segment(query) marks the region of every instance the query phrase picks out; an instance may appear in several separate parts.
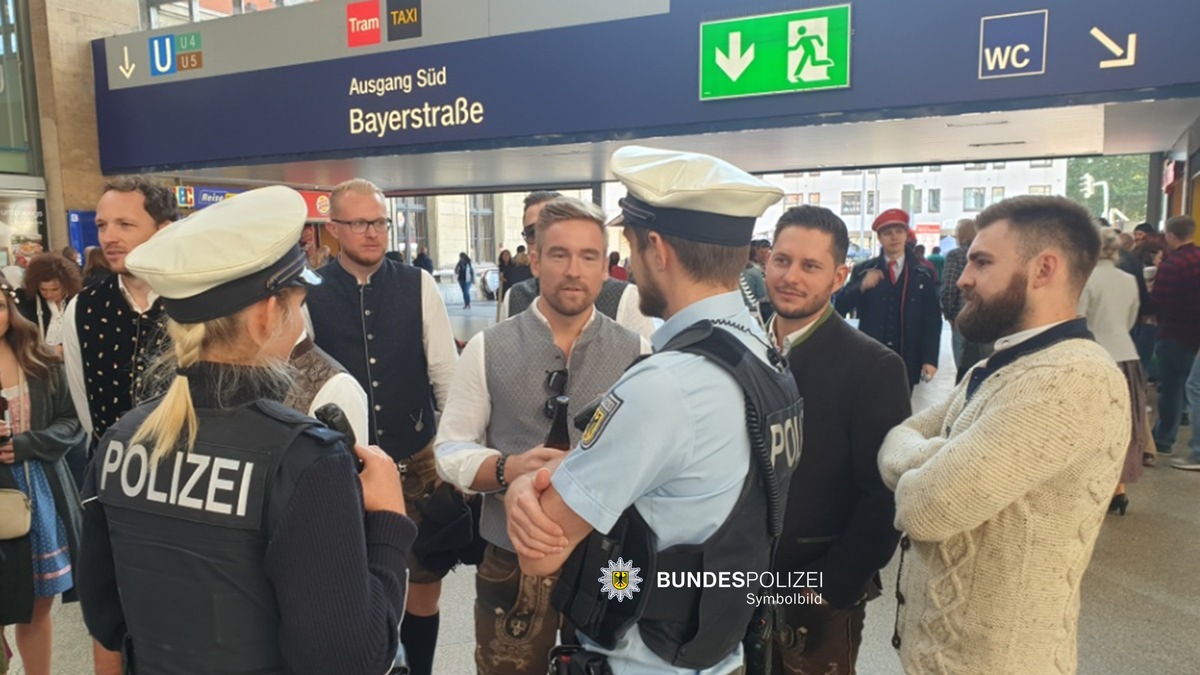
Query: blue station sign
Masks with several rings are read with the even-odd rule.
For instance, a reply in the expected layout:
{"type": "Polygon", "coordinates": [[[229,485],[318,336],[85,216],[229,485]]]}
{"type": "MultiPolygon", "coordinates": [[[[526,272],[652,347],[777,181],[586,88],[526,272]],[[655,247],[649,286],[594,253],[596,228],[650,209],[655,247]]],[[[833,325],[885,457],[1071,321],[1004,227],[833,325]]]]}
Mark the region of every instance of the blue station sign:
{"type": "Polygon", "coordinates": [[[105,173],[193,168],[316,159],[538,145],[1125,100],[1190,96],[1200,93],[1200,43],[1193,34],[1200,21],[1200,3],[1156,0],[1133,3],[927,0],[852,3],[850,87],[723,100],[700,100],[700,73],[707,58],[748,60],[770,52],[739,35],[736,56],[723,44],[721,57],[701,50],[701,25],[717,21],[807,9],[829,4],[811,1],[609,0],[603,3],[565,3],[554,0],[330,0],[189,26],[185,41],[179,28],[106,38],[93,43],[102,168],[105,173]]]}

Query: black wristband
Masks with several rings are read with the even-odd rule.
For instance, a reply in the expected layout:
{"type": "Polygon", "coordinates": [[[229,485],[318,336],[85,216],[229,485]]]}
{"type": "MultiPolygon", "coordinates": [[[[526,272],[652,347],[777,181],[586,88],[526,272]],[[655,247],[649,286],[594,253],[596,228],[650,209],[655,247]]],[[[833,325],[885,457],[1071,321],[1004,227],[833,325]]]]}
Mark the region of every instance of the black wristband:
{"type": "Polygon", "coordinates": [[[505,479],[504,474],[504,468],[509,455],[502,455],[498,460],[496,466],[496,478],[501,490],[505,490],[509,487],[508,483],[505,479]]]}

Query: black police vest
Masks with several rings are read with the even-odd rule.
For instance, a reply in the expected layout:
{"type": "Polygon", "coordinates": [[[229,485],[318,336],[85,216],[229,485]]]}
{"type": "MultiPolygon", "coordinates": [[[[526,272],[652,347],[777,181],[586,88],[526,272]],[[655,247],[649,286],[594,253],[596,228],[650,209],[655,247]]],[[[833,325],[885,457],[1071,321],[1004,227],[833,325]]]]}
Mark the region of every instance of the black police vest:
{"type": "Polygon", "coordinates": [[[149,461],[150,448],[128,442],[158,402],[139,407],[121,419],[101,440],[89,478],[107,516],[118,585],[137,672],[163,674],[285,673],[279,647],[280,620],[274,589],[263,568],[270,530],[289,500],[296,481],[309,465],[332,452],[343,437],[277,402],[260,400],[228,410],[197,409],[199,434],[193,451],[177,451],[160,463],[149,461]]]}
{"type": "Polygon", "coordinates": [[[593,533],[569,556],[552,595],[552,604],[584,634],[608,650],[635,624],[644,642],[662,659],[680,668],[701,669],[712,667],[730,654],[743,638],[755,607],[747,602],[747,593],[757,594],[763,589],[760,583],[738,588],[668,588],[655,585],[659,572],[685,573],[770,571],[773,549],[782,529],[786,503],[786,490],[800,455],[803,403],[785,360],[772,350],[773,367],[762,362],[736,337],[704,320],[678,334],[663,348],[701,355],[729,372],[743,389],[753,460],[737,501],[726,521],[701,545],[677,545],[657,553],[657,537],[637,511],[629,506],[608,534],[593,533]],[[600,569],[619,557],[638,562],[645,583],[631,601],[613,601],[601,590],[600,569]]]}

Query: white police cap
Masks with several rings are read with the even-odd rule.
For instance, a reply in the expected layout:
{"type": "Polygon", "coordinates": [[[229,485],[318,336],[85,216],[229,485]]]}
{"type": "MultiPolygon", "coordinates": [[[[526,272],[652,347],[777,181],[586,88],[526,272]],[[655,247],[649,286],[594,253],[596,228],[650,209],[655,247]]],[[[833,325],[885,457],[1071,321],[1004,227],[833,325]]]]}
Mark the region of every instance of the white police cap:
{"type": "Polygon", "coordinates": [[[163,298],[166,313],[180,323],[199,323],[232,314],[274,294],[284,287],[297,284],[318,285],[322,279],[306,267],[307,259],[298,244],[308,211],[305,199],[293,189],[283,186],[272,186],[242,193],[199,211],[166,227],[128,254],[125,264],[132,274],[145,281],[163,298]]]}
{"type": "Polygon", "coordinates": [[[635,146],[626,146],[616,151],[611,158],[610,169],[628,190],[627,196],[619,201],[623,214],[610,224],[638,227],[697,242],[730,246],[743,246],[750,243],[757,218],[784,196],[783,190],[767,183],[723,160],[708,155],[635,146]]]}

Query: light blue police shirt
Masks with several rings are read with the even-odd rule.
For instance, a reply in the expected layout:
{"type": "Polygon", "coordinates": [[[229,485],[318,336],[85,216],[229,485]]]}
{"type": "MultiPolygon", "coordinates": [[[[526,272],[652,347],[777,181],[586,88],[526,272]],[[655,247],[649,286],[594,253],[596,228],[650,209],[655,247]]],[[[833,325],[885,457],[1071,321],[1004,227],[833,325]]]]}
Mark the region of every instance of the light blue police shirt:
{"type": "MultiPolygon", "coordinates": [[[[729,292],[694,303],[672,317],[650,337],[656,353],[627,371],[606,396],[607,416],[595,434],[571,451],[551,479],[567,506],[599,532],[609,532],[627,506],[633,504],[658,537],[658,551],[679,544],[702,544],[723,524],[734,507],[750,467],[751,456],[742,390],[732,376],[703,357],[675,351],[657,353],[670,339],[702,319],[726,319],[745,327],[763,342],[742,331],[724,327],[766,362],[766,336],[747,310],[739,292],[729,292]]],[[[629,630],[613,650],[604,650],[580,635],[586,648],[608,654],[614,675],[703,673],[716,675],[734,671],[744,662],[741,646],[713,668],[702,671],[682,669],[667,664],[646,646],[637,630],[629,630]]],[[[640,586],[647,589],[654,581],[645,578],[640,586]]]]}

